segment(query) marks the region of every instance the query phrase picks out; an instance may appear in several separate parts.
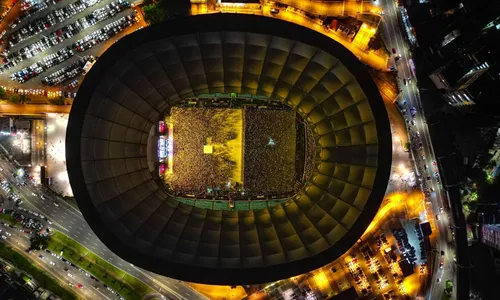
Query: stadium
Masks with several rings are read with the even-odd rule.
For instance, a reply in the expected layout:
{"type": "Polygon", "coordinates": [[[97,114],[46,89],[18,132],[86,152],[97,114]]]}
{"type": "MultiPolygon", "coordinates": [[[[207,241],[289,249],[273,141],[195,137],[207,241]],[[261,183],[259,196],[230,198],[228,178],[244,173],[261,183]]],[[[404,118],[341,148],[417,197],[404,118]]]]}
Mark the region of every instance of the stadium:
{"type": "Polygon", "coordinates": [[[268,282],[300,274],[325,265],[345,253],[361,236],[375,215],[382,201],[389,180],[392,153],[389,123],[385,107],[377,88],[362,64],[341,45],[318,33],[294,24],[260,16],[224,14],[215,14],[178,19],[146,28],[123,38],[102,55],[83,81],[70,113],[67,132],[66,151],[69,179],[82,214],[99,238],[114,252],[134,265],[175,279],[211,284],[248,284],[268,282]]]}

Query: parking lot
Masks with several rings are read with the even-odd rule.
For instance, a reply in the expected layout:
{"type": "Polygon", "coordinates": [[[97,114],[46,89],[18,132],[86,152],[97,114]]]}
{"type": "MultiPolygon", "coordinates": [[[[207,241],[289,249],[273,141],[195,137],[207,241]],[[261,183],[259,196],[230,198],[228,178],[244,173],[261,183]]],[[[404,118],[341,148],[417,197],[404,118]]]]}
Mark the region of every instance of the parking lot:
{"type": "Polygon", "coordinates": [[[23,10],[20,17],[10,23],[2,39],[3,44],[2,61],[0,79],[8,87],[14,87],[20,89],[27,89],[62,90],[68,93],[75,92],[84,74],[87,62],[92,62],[114,42],[122,36],[145,26],[144,22],[138,11],[132,8],[130,2],[119,0],[80,0],[70,4],[62,1],[54,4],[54,0],[34,1],[32,6],[23,10]]]}
{"type": "MultiPolygon", "coordinates": [[[[333,263],[320,269],[310,278],[309,283],[314,289],[319,290],[325,295],[335,295],[352,287],[356,289],[357,293],[365,299],[397,299],[411,299],[403,284],[404,278],[403,273],[399,266],[398,261],[407,257],[401,253],[397,247],[398,243],[397,239],[389,230],[379,231],[379,232],[360,242],[345,255],[333,263]]],[[[420,266],[421,274],[424,267],[420,266]]]]}
{"type": "Polygon", "coordinates": [[[373,237],[361,244],[357,250],[345,259],[346,261],[345,265],[349,272],[352,278],[353,284],[361,295],[369,297],[376,295],[381,295],[385,299],[405,299],[407,295],[402,284],[404,278],[397,262],[404,257],[392,249],[396,238],[383,232],[373,237]]]}

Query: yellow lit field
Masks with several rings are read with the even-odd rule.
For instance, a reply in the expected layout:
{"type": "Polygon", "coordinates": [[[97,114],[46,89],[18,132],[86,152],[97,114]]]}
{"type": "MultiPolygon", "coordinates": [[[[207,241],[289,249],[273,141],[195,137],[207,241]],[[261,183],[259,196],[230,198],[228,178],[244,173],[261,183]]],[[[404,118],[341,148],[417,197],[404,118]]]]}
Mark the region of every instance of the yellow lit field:
{"type": "Polygon", "coordinates": [[[231,160],[235,162],[235,164],[231,178],[232,182],[243,182],[243,110],[235,110],[233,113],[234,120],[233,118],[232,126],[233,130],[237,133],[234,139],[227,141],[227,147],[229,148],[231,160]]]}
{"type": "Polygon", "coordinates": [[[171,111],[170,121],[173,125],[173,172],[164,178],[174,190],[182,190],[187,193],[204,193],[207,188],[218,189],[224,189],[229,185],[242,184],[243,111],[239,109],[199,108],[174,107],[171,111]]]}

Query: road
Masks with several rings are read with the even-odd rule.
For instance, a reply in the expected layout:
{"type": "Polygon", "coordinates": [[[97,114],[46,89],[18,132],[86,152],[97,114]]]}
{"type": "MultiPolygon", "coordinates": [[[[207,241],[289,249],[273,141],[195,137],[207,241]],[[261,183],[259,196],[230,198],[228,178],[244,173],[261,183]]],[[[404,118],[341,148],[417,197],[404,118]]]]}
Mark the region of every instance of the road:
{"type": "Polygon", "coordinates": [[[37,115],[45,117],[46,113],[69,113],[72,107],[68,105],[53,105],[31,104],[0,104],[0,116],[8,116],[31,115],[29,116],[37,115]]]}
{"type": "Polygon", "coordinates": [[[16,193],[20,195],[24,202],[23,206],[28,209],[38,212],[49,218],[53,223],[53,227],[77,241],[110,263],[144,282],[151,287],[172,299],[186,300],[205,299],[202,295],[180,282],[176,280],[164,277],[138,268],[123,260],[108,249],[98,238],[92,231],[79,211],[68,204],[63,200],[54,200],[59,198],[52,195],[45,194],[48,199],[42,200],[39,196],[45,193],[40,188],[32,185],[18,188],[12,175],[15,169],[7,160],[0,159],[1,175],[11,182],[16,193]],[[32,196],[33,192],[38,196],[32,196]],[[57,207],[54,202],[58,203],[57,207]]]}
{"type": "Polygon", "coordinates": [[[339,1],[314,1],[292,0],[277,0],[276,2],[282,3],[286,5],[294,7],[302,10],[307,11],[313,14],[324,16],[340,16],[349,15],[354,17],[358,17],[362,14],[377,14],[380,12],[380,8],[372,3],[374,3],[373,1],[367,2],[363,1],[349,0],[341,2],[339,1]]]}
{"type": "Polygon", "coordinates": [[[394,56],[391,60],[396,66],[401,88],[402,89],[399,103],[408,110],[407,118],[412,119],[409,112],[410,108],[414,107],[416,112],[414,120],[415,125],[409,125],[410,129],[410,136],[413,140],[413,144],[421,142],[423,147],[414,156],[416,164],[416,169],[422,171],[423,185],[431,192],[430,199],[434,213],[439,216],[438,224],[439,238],[435,245],[436,251],[434,253],[435,259],[433,272],[434,272],[431,288],[427,289],[426,299],[440,299],[443,291],[445,281],[449,279],[454,281],[456,277],[453,260],[454,256],[454,249],[449,228],[449,217],[446,212],[440,213],[441,206],[446,209],[445,200],[442,196],[443,191],[434,172],[435,167],[435,157],[425,116],[422,107],[418,88],[414,74],[411,69],[410,61],[411,57],[410,49],[406,40],[403,36],[399,23],[397,7],[394,1],[390,0],[380,0],[379,2],[385,13],[381,26],[386,44],[389,49],[395,48],[398,54],[401,54],[401,59],[397,62],[394,61],[394,56]],[[411,78],[411,80],[406,86],[401,80],[411,78]],[[444,264],[443,270],[439,268],[441,260],[444,264]],[[443,258],[440,254],[441,250],[445,253],[443,258]],[[430,180],[427,180],[427,176],[430,176],[430,180]]]}
{"type": "Polygon", "coordinates": [[[12,235],[7,237],[6,241],[10,246],[29,258],[31,258],[35,265],[47,272],[52,277],[62,286],[68,289],[72,289],[77,295],[85,298],[86,299],[116,299],[116,295],[114,295],[108,290],[103,288],[103,287],[96,289],[96,283],[90,278],[85,275],[84,272],[79,271],[46,252],[36,252],[28,254],[24,251],[30,247],[29,236],[13,229],[4,227],[0,225],[0,229],[2,229],[2,233],[8,232],[12,235]],[[78,284],[82,284],[82,288],[78,288],[78,284]],[[42,254],[42,258],[38,257],[42,254]]]}
{"type": "Polygon", "coordinates": [[[45,120],[41,119],[33,120],[32,123],[33,128],[31,130],[31,164],[35,166],[42,166],[46,164],[46,155],[45,149],[46,139],[45,120]]]}

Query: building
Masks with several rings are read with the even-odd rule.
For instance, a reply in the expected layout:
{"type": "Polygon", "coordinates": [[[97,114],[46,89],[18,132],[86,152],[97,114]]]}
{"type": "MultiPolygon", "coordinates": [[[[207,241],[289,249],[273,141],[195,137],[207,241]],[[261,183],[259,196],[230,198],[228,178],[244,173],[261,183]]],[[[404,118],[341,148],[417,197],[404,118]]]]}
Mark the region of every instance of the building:
{"type": "Polygon", "coordinates": [[[429,77],[441,93],[442,96],[449,105],[456,107],[461,107],[476,104],[480,99],[484,89],[490,82],[486,76],[481,76],[490,69],[488,62],[481,62],[473,55],[464,55],[454,59],[445,65],[439,68],[429,75],[429,77]]]}
{"type": "Polygon", "coordinates": [[[482,225],[481,234],[481,242],[487,245],[496,249],[496,250],[500,250],[500,225],[498,224],[484,224],[482,225]]]}
{"type": "Polygon", "coordinates": [[[132,34],[116,43],[100,57],[83,81],[70,115],[67,132],[66,155],[71,186],[83,215],[93,230],[109,249],[136,266],[176,279],[213,284],[250,284],[268,282],[307,272],[335,260],[355,244],[373,219],[383,199],[390,174],[392,143],[387,113],[379,92],[364,66],[347,49],[322,34],[288,22],[253,15],[213,14],[172,20],[160,26],[152,26],[132,34]],[[296,194],[275,205],[258,209],[225,209],[197,207],[183,202],[167,191],[156,170],[149,165],[148,148],[156,146],[148,141],[163,114],[183,99],[217,93],[232,93],[254,95],[282,102],[302,116],[317,135],[317,150],[313,174],[296,194]]]}
{"type": "Polygon", "coordinates": [[[411,21],[414,26],[421,49],[426,61],[420,64],[432,69],[428,74],[432,82],[438,90],[443,100],[449,105],[465,111],[486,112],[491,113],[493,105],[497,106],[494,96],[499,92],[497,86],[496,79],[500,79],[499,68],[496,62],[500,53],[497,41],[500,33],[495,27],[499,20],[498,15],[500,11],[495,2],[484,3],[470,0],[460,1],[445,1],[433,0],[426,3],[414,4],[408,8],[411,21]]]}

